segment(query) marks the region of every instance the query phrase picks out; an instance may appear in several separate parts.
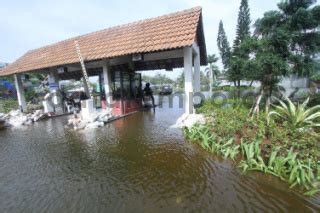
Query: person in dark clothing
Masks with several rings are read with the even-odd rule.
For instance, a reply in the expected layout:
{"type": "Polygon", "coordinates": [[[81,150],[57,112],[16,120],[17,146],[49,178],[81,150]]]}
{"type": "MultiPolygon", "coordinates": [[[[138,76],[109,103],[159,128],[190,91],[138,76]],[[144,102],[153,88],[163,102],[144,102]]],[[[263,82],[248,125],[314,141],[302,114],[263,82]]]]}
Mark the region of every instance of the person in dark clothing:
{"type": "Polygon", "coordinates": [[[146,85],[144,89],[143,102],[144,100],[145,102],[145,98],[144,98],[145,96],[149,96],[151,98],[152,102],[152,106],[155,107],[154,100],[153,92],[151,88],[150,87],[150,83],[146,83],[146,85]]]}
{"type": "Polygon", "coordinates": [[[68,99],[63,87],[61,89],[61,97],[62,101],[61,102],[62,108],[64,113],[67,112],[67,107],[66,107],[68,99]]]}
{"type": "Polygon", "coordinates": [[[88,98],[87,94],[85,92],[81,91],[79,97],[80,95],[79,99],[80,97],[80,101],[85,100],[89,99],[88,98]]]}
{"type": "Polygon", "coordinates": [[[82,91],[81,91],[79,95],[80,103],[79,101],[80,105],[80,111],[82,107],[81,105],[81,101],[89,99],[88,98],[88,97],[86,93],[82,91]]]}

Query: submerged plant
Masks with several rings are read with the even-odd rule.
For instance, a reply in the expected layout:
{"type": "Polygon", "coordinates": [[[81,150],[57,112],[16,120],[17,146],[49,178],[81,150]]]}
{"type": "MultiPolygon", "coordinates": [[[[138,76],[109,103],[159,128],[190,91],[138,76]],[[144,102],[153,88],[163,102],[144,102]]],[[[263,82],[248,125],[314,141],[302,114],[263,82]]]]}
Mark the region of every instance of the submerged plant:
{"type": "Polygon", "coordinates": [[[213,134],[212,133],[208,127],[197,125],[189,129],[184,130],[186,137],[192,141],[198,141],[202,148],[203,148],[213,153],[216,153],[223,156],[225,158],[231,158],[233,161],[239,153],[240,146],[239,145],[235,145],[233,139],[227,140],[229,141],[221,140],[223,139],[217,137],[213,134]]]}
{"type": "Polygon", "coordinates": [[[289,183],[291,184],[291,188],[297,185],[303,185],[306,189],[310,190],[311,188],[313,189],[315,188],[314,183],[314,175],[313,171],[311,167],[311,163],[310,159],[309,159],[307,164],[303,164],[300,160],[296,159],[298,160],[294,161],[292,165],[289,166],[293,166],[292,167],[289,178],[289,183]]]}
{"type": "Polygon", "coordinates": [[[198,125],[197,125],[193,126],[194,127],[187,129],[189,128],[185,128],[184,131],[184,133],[186,137],[187,138],[193,141],[199,140],[201,138],[201,134],[200,134],[203,130],[205,127],[198,125]]]}
{"type": "Polygon", "coordinates": [[[245,157],[245,159],[241,161],[239,167],[243,169],[244,173],[245,172],[249,170],[254,170],[266,172],[267,168],[261,156],[260,141],[255,141],[251,143],[247,143],[243,142],[241,144],[241,149],[242,153],[245,157]]]}
{"type": "Polygon", "coordinates": [[[278,177],[283,180],[286,180],[288,175],[288,171],[289,173],[292,168],[288,168],[289,165],[293,165],[296,160],[297,154],[298,153],[293,153],[292,150],[289,151],[286,157],[281,156],[278,154],[279,152],[280,147],[278,147],[274,150],[273,150],[269,158],[267,169],[268,169],[268,173],[272,174],[278,177]]]}
{"type": "Polygon", "coordinates": [[[284,102],[280,100],[280,102],[279,100],[280,106],[275,106],[275,111],[272,111],[268,113],[268,123],[273,115],[274,116],[283,119],[292,127],[297,129],[302,128],[309,127],[313,127],[320,126],[320,124],[317,120],[320,116],[320,105],[312,107],[307,109],[307,105],[309,101],[308,97],[302,104],[298,104],[296,105],[288,98],[286,98],[287,103],[284,102]]]}
{"type": "Polygon", "coordinates": [[[300,185],[309,191],[304,194],[307,195],[312,195],[318,192],[319,190],[315,184],[316,180],[311,164],[311,160],[309,158],[307,163],[303,162],[296,157],[298,153],[294,153],[291,149],[285,157],[279,155],[279,147],[272,151],[267,164],[266,165],[261,155],[259,144],[261,144],[257,141],[252,143],[243,143],[241,146],[243,154],[245,157],[245,159],[241,161],[239,167],[243,169],[243,171],[255,170],[260,171],[274,175],[285,181],[289,182],[291,188],[295,187],[296,185],[300,185]]]}
{"type": "Polygon", "coordinates": [[[234,143],[233,139],[230,139],[228,142],[223,145],[222,146],[220,150],[221,154],[226,158],[230,158],[234,160],[236,157],[238,155],[240,146],[238,145],[234,145],[234,143]]]}

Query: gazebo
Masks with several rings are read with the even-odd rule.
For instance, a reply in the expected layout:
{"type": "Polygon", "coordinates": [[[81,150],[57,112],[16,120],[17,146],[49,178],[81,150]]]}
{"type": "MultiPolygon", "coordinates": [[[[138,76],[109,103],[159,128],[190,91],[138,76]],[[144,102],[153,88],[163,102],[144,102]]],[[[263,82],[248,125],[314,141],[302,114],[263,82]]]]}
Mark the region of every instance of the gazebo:
{"type": "Polygon", "coordinates": [[[86,73],[90,76],[99,76],[102,81],[103,89],[107,103],[114,103],[116,94],[116,78],[120,78],[121,93],[120,95],[123,99],[123,81],[128,75],[131,81],[134,75],[135,71],[157,70],[160,69],[172,70],[174,68],[184,68],[185,80],[185,107],[187,115],[193,113],[193,92],[200,92],[200,65],[207,65],[207,59],[206,47],[203,28],[202,13],[201,7],[197,7],[166,15],[114,27],[75,37],[53,44],[29,51],[5,68],[0,71],[0,76],[14,75],[19,104],[22,111],[26,111],[26,103],[22,86],[21,74],[28,73],[41,73],[49,75],[49,81],[50,85],[57,85],[59,80],[76,79],[81,79],[84,75],[83,68],[80,62],[81,60],[77,51],[77,46],[81,51],[81,56],[84,62],[86,73]]]}

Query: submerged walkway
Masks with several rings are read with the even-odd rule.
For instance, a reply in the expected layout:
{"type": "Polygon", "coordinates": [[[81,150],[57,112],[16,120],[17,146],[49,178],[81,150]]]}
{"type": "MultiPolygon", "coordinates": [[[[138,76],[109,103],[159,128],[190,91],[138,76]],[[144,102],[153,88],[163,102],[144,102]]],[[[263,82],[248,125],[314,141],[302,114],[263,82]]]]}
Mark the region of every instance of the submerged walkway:
{"type": "Polygon", "coordinates": [[[181,129],[168,129],[185,110],[178,108],[176,102],[173,109],[169,109],[166,101],[161,108],[156,108],[155,112],[151,111],[140,112],[108,124],[104,128],[76,131],[63,128],[66,118],[62,117],[38,123],[31,127],[23,127],[18,130],[11,129],[0,132],[0,205],[3,212],[79,212],[95,212],[99,211],[114,212],[182,212],[186,210],[210,212],[226,211],[233,212],[294,210],[292,211],[319,210],[320,204],[319,197],[305,198],[298,194],[287,189],[287,185],[271,177],[250,175],[242,175],[232,163],[212,156],[194,144],[184,141],[181,129]]]}

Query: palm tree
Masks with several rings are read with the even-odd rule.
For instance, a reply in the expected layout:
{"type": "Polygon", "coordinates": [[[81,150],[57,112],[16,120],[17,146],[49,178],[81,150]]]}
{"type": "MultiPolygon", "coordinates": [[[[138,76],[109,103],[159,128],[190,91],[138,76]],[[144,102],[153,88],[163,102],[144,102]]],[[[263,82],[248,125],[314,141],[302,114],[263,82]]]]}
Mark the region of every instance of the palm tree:
{"type": "Polygon", "coordinates": [[[216,82],[216,77],[221,74],[220,70],[219,70],[218,66],[217,66],[213,63],[215,63],[220,59],[214,54],[210,55],[208,55],[207,60],[209,64],[209,69],[208,67],[205,71],[207,75],[210,79],[210,93],[212,90],[212,86],[214,82],[215,80],[216,82]]]}

